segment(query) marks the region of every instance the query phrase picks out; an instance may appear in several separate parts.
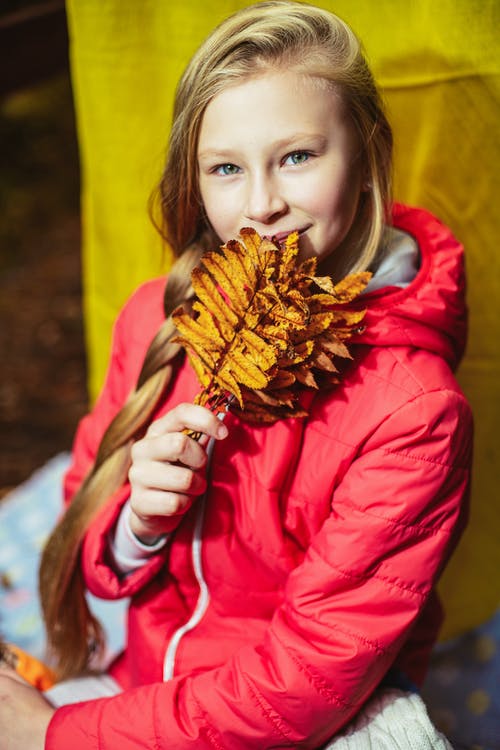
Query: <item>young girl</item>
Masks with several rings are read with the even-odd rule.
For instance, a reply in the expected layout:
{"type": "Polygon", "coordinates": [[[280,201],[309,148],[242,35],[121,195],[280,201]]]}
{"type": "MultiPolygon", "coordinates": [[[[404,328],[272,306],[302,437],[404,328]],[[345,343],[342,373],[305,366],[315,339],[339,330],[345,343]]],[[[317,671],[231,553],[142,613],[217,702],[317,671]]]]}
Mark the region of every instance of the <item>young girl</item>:
{"type": "Polygon", "coordinates": [[[415,700],[406,693],[380,689],[421,684],[441,618],[434,586],[464,526],[471,454],[471,415],[451,372],[462,355],[465,332],[464,284],[461,248],[447,229],[425,211],[390,205],[391,132],[358,42],[344,22],[324,10],[293,2],[264,2],[238,12],[214,31],[191,60],[178,88],[168,160],[160,188],[166,235],[178,259],[168,277],[144,284],[124,307],[116,323],[109,373],[95,409],[79,426],[65,488],[69,507],[45,550],[41,573],[41,591],[49,638],[64,678],[86,671],[99,644],[101,630],[84,605],[84,589],[104,598],[130,597],[126,648],[98,682],[105,696],[53,709],[39,694],[5,674],[1,677],[0,733],[12,737],[9,747],[57,750],[225,748],[231,750],[335,746],[377,725],[380,747],[410,747],[447,747],[415,700]],[[307,416],[254,427],[229,411],[223,421],[192,401],[201,387],[179,345],[173,342],[172,310],[191,296],[190,274],[204,251],[236,237],[243,226],[279,241],[298,229],[301,257],[317,256],[319,273],[338,280],[351,271],[369,269],[374,274],[364,296],[365,328],[352,339],[353,359],[337,386],[315,393],[307,416]],[[354,718],[343,740],[334,736],[354,718]],[[187,435],[189,431],[203,433],[199,443],[187,435]]]}

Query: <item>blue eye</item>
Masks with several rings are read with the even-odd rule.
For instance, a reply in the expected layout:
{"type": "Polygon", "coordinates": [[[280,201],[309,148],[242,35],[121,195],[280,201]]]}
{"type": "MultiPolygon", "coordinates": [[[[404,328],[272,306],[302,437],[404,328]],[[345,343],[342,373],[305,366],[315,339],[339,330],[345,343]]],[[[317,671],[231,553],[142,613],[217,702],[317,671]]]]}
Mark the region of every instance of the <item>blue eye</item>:
{"type": "Polygon", "coordinates": [[[288,155],[285,159],[284,163],[287,165],[292,165],[294,166],[302,164],[308,161],[310,157],[310,153],[305,151],[297,151],[288,155]]]}
{"type": "Polygon", "coordinates": [[[227,163],[229,164],[222,164],[215,168],[214,173],[225,176],[231,176],[236,174],[240,171],[239,167],[233,164],[227,163]]]}

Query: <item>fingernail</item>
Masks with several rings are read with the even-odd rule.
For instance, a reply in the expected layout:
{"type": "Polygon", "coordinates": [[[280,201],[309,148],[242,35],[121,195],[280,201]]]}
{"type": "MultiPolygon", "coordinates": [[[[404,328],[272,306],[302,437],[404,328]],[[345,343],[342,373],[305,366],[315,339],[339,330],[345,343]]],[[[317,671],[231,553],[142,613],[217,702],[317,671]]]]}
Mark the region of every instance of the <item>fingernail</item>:
{"type": "Polygon", "coordinates": [[[222,439],[228,436],[228,430],[227,428],[224,424],[220,424],[217,429],[217,438],[222,439]]]}

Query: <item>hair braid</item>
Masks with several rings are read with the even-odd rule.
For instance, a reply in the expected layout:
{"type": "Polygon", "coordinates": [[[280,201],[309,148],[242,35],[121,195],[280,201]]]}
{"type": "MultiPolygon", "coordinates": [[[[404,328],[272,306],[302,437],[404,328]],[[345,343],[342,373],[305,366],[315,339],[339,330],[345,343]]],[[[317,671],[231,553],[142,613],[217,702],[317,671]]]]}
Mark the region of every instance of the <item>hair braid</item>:
{"type": "Polygon", "coordinates": [[[40,593],[49,646],[56,662],[55,666],[61,679],[86,671],[91,656],[102,651],[104,640],[102,627],[88,607],[80,562],[81,543],[91,522],[108,498],[125,482],[130,464],[130,451],[132,443],[145,431],[175,371],[174,361],[181,351],[180,345],[171,341],[176,330],[170,315],[177,305],[188,300],[192,293],[189,273],[199,260],[202,248],[192,246],[180,257],[171,269],[165,292],[164,306],[166,317],[147,351],[135,390],[107,428],[98,449],[95,463],[50,537],[43,552],[40,569],[40,593]]]}

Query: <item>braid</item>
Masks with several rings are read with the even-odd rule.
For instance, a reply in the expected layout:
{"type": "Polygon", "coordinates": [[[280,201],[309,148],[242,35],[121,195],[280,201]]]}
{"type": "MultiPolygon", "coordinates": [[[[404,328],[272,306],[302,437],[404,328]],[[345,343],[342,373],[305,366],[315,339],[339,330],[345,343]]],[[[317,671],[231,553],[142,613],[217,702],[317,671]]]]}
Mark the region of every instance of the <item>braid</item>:
{"type": "Polygon", "coordinates": [[[201,256],[201,248],[193,245],[181,255],[171,270],[165,292],[164,305],[166,318],[147,351],[135,390],[109,425],[100,443],[94,465],[49,539],[43,551],[40,570],[40,595],[50,650],[56,659],[56,668],[62,679],[86,671],[91,656],[102,651],[104,643],[103,628],[88,607],[80,562],[81,545],[87,529],[104,503],[126,480],[130,464],[130,452],[133,441],[138,439],[151,419],[174,374],[174,361],[181,353],[180,345],[171,341],[176,330],[171,317],[172,310],[191,297],[190,272],[201,256]]]}

